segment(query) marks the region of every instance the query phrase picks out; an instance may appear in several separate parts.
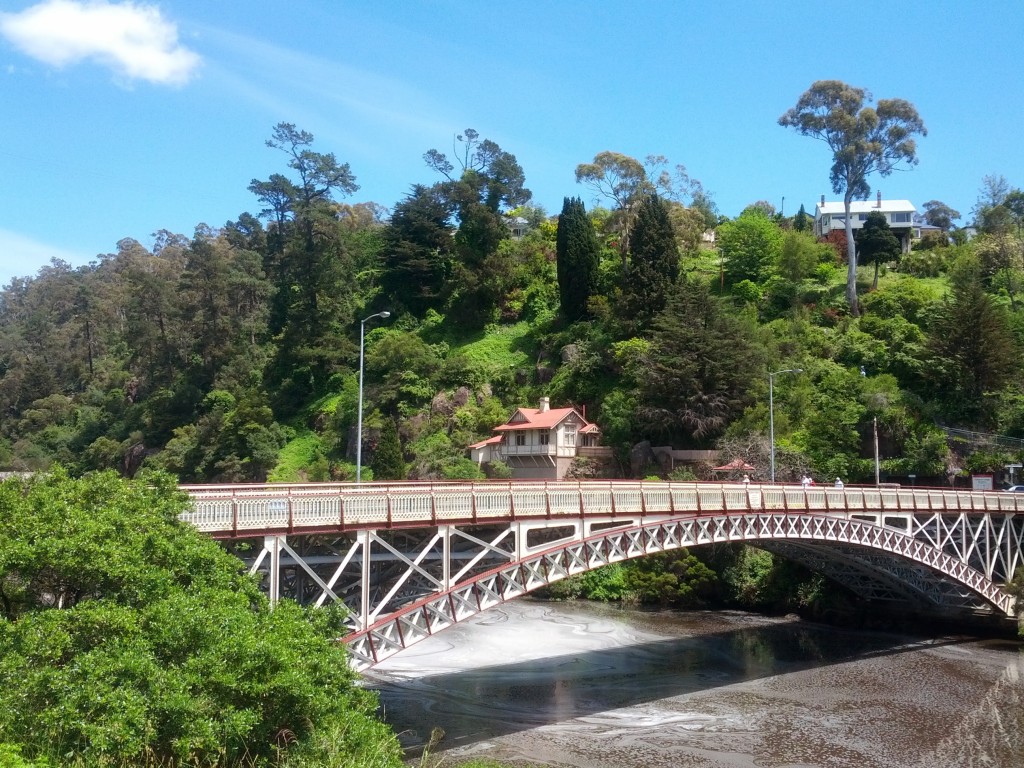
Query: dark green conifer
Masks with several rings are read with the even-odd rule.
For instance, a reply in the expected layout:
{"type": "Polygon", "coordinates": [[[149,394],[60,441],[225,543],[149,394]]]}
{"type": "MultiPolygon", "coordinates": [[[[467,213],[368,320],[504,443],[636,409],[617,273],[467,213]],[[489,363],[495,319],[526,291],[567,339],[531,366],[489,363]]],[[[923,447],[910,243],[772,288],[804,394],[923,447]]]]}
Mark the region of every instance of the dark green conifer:
{"type": "Polygon", "coordinates": [[[379,442],[373,455],[371,462],[374,480],[406,480],[406,469],[401,445],[396,425],[393,419],[386,417],[382,427],[379,442]]]}
{"type": "Polygon", "coordinates": [[[760,379],[762,351],[756,346],[754,329],[728,310],[719,298],[712,295],[706,284],[682,280],[668,299],[666,308],[654,319],[650,350],[646,355],[638,412],[642,424],[651,433],[689,445],[699,445],[720,434],[730,422],[739,416],[750,402],[751,383],[760,379]]]}
{"type": "Polygon", "coordinates": [[[566,197],[558,223],[556,238],[557,270],[562,316],[568,322],[573,322],[586,316],[588,299],[595,292],[599,259],[599,244],[591,221],[580,198],[566,197]]]}
{"type": "Polygon", "coordinates": [[[1010,317],[1005,308],[983,289],[980,266],[975,258],[969,257],[958,262],[951,273],[952,290],[940,307],[930,330],[931,371],[929,383],[935,396],[945,402],[948,415],[959,422],[981,424],[992,428],[992,415],[984,406],[984,396],[996,393],[1012,381],[1020,372],[1020,347],[1014,336],[1010,317]]]}
{"type": "Polygon", "coordinates": [[[666,203],[654,194],[644,197],[640,202],[630,240],[628,270],[624,295],[626,316],[642,326],[665,307],[667,298],[679,275],[679,256],[677,243],[666,203]]]}
{"type": "Polygon", "coordinates": [[[800,232],[809,231],[812,227],[813,222],[811,218],[807,213],[803,204],[801,204],[798,212],[793,220],[793,229],[800,232]]]}
{"type": "Polygon", "coordinates": [[[857,232],[855,237],[861,259],[865,264],[874,263],[874,269],[873,290],[877,288],[879,267],[880,263],[898,259],[901,253],[901,243],[888,224],[885,214],[879,211],[873,211],[868,214],[863,227],[857,232]]]}

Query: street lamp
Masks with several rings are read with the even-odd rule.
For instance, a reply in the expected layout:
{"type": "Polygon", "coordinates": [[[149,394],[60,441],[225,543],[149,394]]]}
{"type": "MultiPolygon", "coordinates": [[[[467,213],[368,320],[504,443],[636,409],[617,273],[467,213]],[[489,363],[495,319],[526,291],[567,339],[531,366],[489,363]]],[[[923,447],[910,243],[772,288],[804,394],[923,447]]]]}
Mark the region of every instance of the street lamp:
{"type": "Polygon", "coordinates": [[[795,369],[784,369],[777,371],[768,373],[769,383],[769,400],[770,422],[770,479],[773,484],[775,481],[775,452],[774,429],[773,381],[775,376],[784,373],[801,373],[802,369],[797,368],[795,369]]]}
{"type": "Polygon", "coordinates": [[[365,324],[375,318],[385,319],[391,316],[389,311],[383,311],[371,315],[361,321],[360,332],[359,375],[357,430],[356,482],[361,483],[362,426],[363,406],[364,348],[365,324]]]}

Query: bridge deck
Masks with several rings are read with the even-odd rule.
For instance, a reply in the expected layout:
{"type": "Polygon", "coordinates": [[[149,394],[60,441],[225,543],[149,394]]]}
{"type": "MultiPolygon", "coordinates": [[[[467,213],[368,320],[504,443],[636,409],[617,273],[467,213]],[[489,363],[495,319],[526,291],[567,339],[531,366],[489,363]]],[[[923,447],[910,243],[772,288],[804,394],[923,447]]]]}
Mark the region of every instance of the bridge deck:
{"type": "Polygon", "coordinates": [[[1024,510],[1024,494],[925,488],[902,488],[757,485],[617,481],[448,483],[206,485],[181,486],[192,498],[193,510],[182,515],[182,519],[217,537],[250,536],[273,532],[310,532],[422,527],[428,525],[614,515],[685,514],[761,511],[858,512],[990,512],[1013,513],[1024,510]]]}

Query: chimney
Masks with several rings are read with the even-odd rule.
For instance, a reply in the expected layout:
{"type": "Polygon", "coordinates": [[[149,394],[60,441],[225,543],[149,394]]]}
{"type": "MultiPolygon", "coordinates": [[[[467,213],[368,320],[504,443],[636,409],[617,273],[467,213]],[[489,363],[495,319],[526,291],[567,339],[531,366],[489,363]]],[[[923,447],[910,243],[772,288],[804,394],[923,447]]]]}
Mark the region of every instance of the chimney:
{"type": "Polygon", "coordinates": [[[824,207],[825,203],[825,196],[823,193],[821,196],[821,206],[824,207]]]}
{"type": "Polygon", "coordinates": [[[540,398],[539,408],[539,412],[542,413],[549,411],[550,407],[550,398],[545,396],[540,398]]]}
{"type": "Polygon", "coordinates": [[[877,191],[877,203],[876,207],[879,209],[883,208],[882,207],[882,199],[881,190],[877,191]]]}

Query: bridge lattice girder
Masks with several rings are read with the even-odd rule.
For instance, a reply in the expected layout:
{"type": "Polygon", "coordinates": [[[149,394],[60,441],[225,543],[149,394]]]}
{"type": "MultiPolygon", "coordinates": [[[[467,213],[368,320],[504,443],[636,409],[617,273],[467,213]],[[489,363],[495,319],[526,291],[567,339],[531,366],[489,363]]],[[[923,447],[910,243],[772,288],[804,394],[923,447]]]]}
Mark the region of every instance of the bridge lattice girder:
{"type": "Polygon", "coordinates": [[[716,543],[745,542],[796,560],[835,579],[867,598],[901,601],[917,609],[941,613],[988,611],[1006,616],[1012,613],[1012,599],[1000,586],[1020,558],[1021,522],[1012,515],[984,515],[984,519],[968,519],[967,513],[888,514],[883,516],[819,514],[790,512],[751,512],[702,515],[620,518],[594,516],[484,525],[445,525],[419,529],[369,529],[343,535],[309,537],[268,535],[252,567],[266,572],[272,597],[288,595],[313,604],[340,599],[351,609],[351,635],[347,637],[356,665],[363,668],[474,614],[564,578],[612,563],[653,553],[716,543]]]}
{"type": "Polygon", "coordinates": [[[576,573],[644,554],[717,542],[748,542],[799,560],[846,583],[865,597],[903,601],[939,612],[984,610],[1008,617],[1013,602],[1002,588],[1024,558],[1024,494],[917,488],[752,486],[702,483],[650,483],[631,481],[559,482],[186,486],[194,507],[181,518],[233,546],[240,540],[264,537],[249,558],[253,568],[264,572],[271,599],[288,595],[309,603],[342,600],[351,610],[351,643],[357,662],[363,666],[486,607],[576,573]]]}

